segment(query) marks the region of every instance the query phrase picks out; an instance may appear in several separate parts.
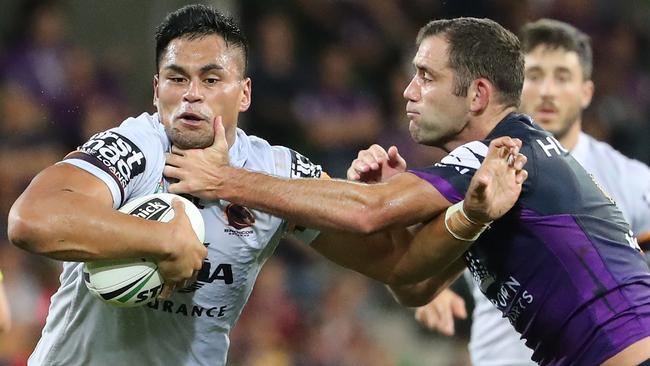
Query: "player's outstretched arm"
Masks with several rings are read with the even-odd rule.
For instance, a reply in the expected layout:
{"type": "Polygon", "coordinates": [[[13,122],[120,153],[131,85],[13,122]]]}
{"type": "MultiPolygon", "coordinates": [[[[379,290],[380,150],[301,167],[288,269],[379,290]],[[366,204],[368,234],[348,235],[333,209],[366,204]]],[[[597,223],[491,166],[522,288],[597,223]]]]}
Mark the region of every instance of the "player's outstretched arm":
{"type": "Polygon", "coordinates": [[[400,285],[392,285],[391,288],[398,299],[405,300],[412,306],[420,306],[427,303],[440,291],[448,285],[459,275],[463,267],[462,255],[486,228],[489,223],[501,217],[513,207],[520,195],[523,183],[527,177],[527,171],[523,169],[527,158],[519,152],[521,141],[507,137],[502,137],[491,142],[487,157],[472,179],[464,200],[449,208],[445,215],[440,215],[420,229],[414,236],[407,251],[400,262],[395,265],[394,275],[404,283],[418,283],[418,286],[400,285]],[[427,281],[423,277],[430,268],[445,268],[427,281]]]}
{"type": "Polygon", "coordinates": [[[180,215],[175,224],[169,224],[146,220],[121,213],[112,207],[112,197],[106,185],[100,180],[88,173],[74,166],[67,164],[57,164],[46,169],[37,176],[13,205],[10,211],[8,221],[8,235],[12,243],[28,251],[61,260],[82,261],[139,257],[149,257],[159,260],[180,256],[179,248],[190,248],[190,237],[198,242],[190,225],[180,220],[180,215]]]}
{"type": "Polygon", "coordinates": [[[171,193],[187,193],[205,200],[223,199],[273,214],[305,227],[363,233],[372,233],[395,226],[407,226],[428,220],[446,208],[450,204],[433,186],[414,175],[406,173],[396,175],[386,182],[369,185],[340,180],[284,179],[228,166],[228,147],[222,125],[217,118],[215,122],[215,137],[213,145],[204,149],[182,150],[174,148],[167,158],[164,172],[165,176],[179,180],[168,188],[171,193]]]}

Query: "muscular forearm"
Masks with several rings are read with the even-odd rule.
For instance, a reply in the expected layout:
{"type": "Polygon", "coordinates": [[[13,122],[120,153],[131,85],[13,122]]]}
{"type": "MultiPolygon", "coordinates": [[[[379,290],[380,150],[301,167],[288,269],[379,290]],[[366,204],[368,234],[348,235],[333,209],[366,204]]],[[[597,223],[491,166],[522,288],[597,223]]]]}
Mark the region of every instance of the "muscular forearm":
{"type": "MultiPolygon", "coordinates": [[[[444,282],[450,274],[449,269],[452,263],[463,262],[461,257],[471,243],[454,239],[444,227],[444,215],[443,213],[426,225],[418,225],[407,229],[403,228],[396,228],[369,235],[361,235],[352,233],[332,232],[323,232],[311,246],[324,256],[338,264],[361,273],[386,284],[395,286],[415,284],[429,278],[435,277],[438,285],[440,281],[444,282]]],[[[457,271],[452,270],[454,276],[457,271]]]]}
{"type": "Polygon", "coordinates": [[[434,219],[421,227],[411,239],[408,249],[396,264],[394,269],[394,273],[396,280],[392,282],[406,284],[418,282],[430,277],[440,274],[452,263],[456,262],[469,248],[472,242],[460,240],[453,237],[447,230],[445,226],[445,215],[443,212],[434,219]]]}
{"type": "Polygon", "coordinates": [[[403,177],[396,182],[391,182],[369,185],[339,180],[299,179],[289,180],[229,167],[223,167],[220,171],[221,177],[217,180],[226,183],[216,186],[213,192],[214,199],[220,198],[265,211],[305,226],[328,230],[339,230],[364,233],[371,233],[394,226],[406,226],[426,220],[436,214],[443,208],[438,205],[440,194],[427,183],[424,183],[415,176],[403,177]],[[423,190],[418,184],[426,185],[423,190]]]}
{"type": "Polygon", "coordinates": [[[449,265],[438,275],[414,284],[402,285],[389,285],[389,288],[395,298],[400,304],[411,307],[423,306],[432,300],[443,290],[451,285],[459,276],[465,268],[465,262],[461,259],[459,259],[449,265]]]}
{"type": "Polygon", "coordinates": [[[120,213],[109,206],[102,205],[92,198],[76,192],[60,191],[51,195],[46,199],[30,199],[29,195],[21,197],[12,207],[9,217],[9,237],[12,242],[23,249],[59,260],[82,261],[128,258],[141,256],[155,258],[164,257],[168,252],[167,247],[174,243],[166,243],[169,237],[169,230],[164,223],[149,221],[120,213]]]}

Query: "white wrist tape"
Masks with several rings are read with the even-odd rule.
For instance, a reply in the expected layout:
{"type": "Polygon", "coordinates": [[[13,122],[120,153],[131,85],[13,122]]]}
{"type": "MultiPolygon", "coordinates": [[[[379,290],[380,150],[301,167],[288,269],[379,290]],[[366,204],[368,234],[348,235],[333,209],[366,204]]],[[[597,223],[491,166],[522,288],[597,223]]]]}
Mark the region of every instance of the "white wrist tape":
{"type": "Polygon", "coordinates": [[[464,200],[461,200],[447,209],[445,215],[445,226],[448,232],[455,238],[459,240],[471,242],[476,241],[485,229],[489,228],[490,223],[479,223],[472,220],[464,213],[463,206],[464,200]]]}

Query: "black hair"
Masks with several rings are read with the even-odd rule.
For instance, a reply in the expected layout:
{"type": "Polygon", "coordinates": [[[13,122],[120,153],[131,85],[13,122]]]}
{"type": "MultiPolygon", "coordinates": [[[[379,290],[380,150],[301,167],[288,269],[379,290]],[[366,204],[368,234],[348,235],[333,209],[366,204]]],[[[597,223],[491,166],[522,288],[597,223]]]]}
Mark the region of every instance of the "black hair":
{"type": "Polygon", "coordinates": [[[485,78],[494,84],[500,95],[500,102],[510,106],[519,106],[524,77],[524,60],[519,41],[515,35],[490,19],[484,19],[461,17],[462,18],[435,20],[430,22],[420,29],[416,40],[418,47],[425,38],[442,34],[449,43],[449,67],[455,71],[454,95],[466,97],[468,88],[476,78],[485,78]]]}
{"type": "Polygon", "coordinates": [[[194,39],[214,34],[221,36],[228,47],[236,47],[241,49],[243,58],[243,64],[242,75],[245,75],[248,61],[248,42],[239,25],[230,17],[211,7],[199,4],[185,6],[167,15],[166,19],[156,28],[156,70],[159,70],[159,65],[162,57],[171,41],[175,39],[184,37],[190,39],[194,39]]]}

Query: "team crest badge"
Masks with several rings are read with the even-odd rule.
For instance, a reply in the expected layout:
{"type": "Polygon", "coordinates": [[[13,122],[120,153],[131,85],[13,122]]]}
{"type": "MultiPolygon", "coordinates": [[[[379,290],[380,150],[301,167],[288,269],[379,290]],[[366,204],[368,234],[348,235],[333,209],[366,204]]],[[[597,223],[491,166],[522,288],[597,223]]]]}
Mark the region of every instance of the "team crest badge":
{"type": "Polygon", "coordinates": [[[255,219],[253,213],[247,208],[240,205],[230,203],[226,208],[225,211],[226,218],[228,222],[228,225],[238,230],[241,230],[251,226],[255,223],[255,219]]]}

